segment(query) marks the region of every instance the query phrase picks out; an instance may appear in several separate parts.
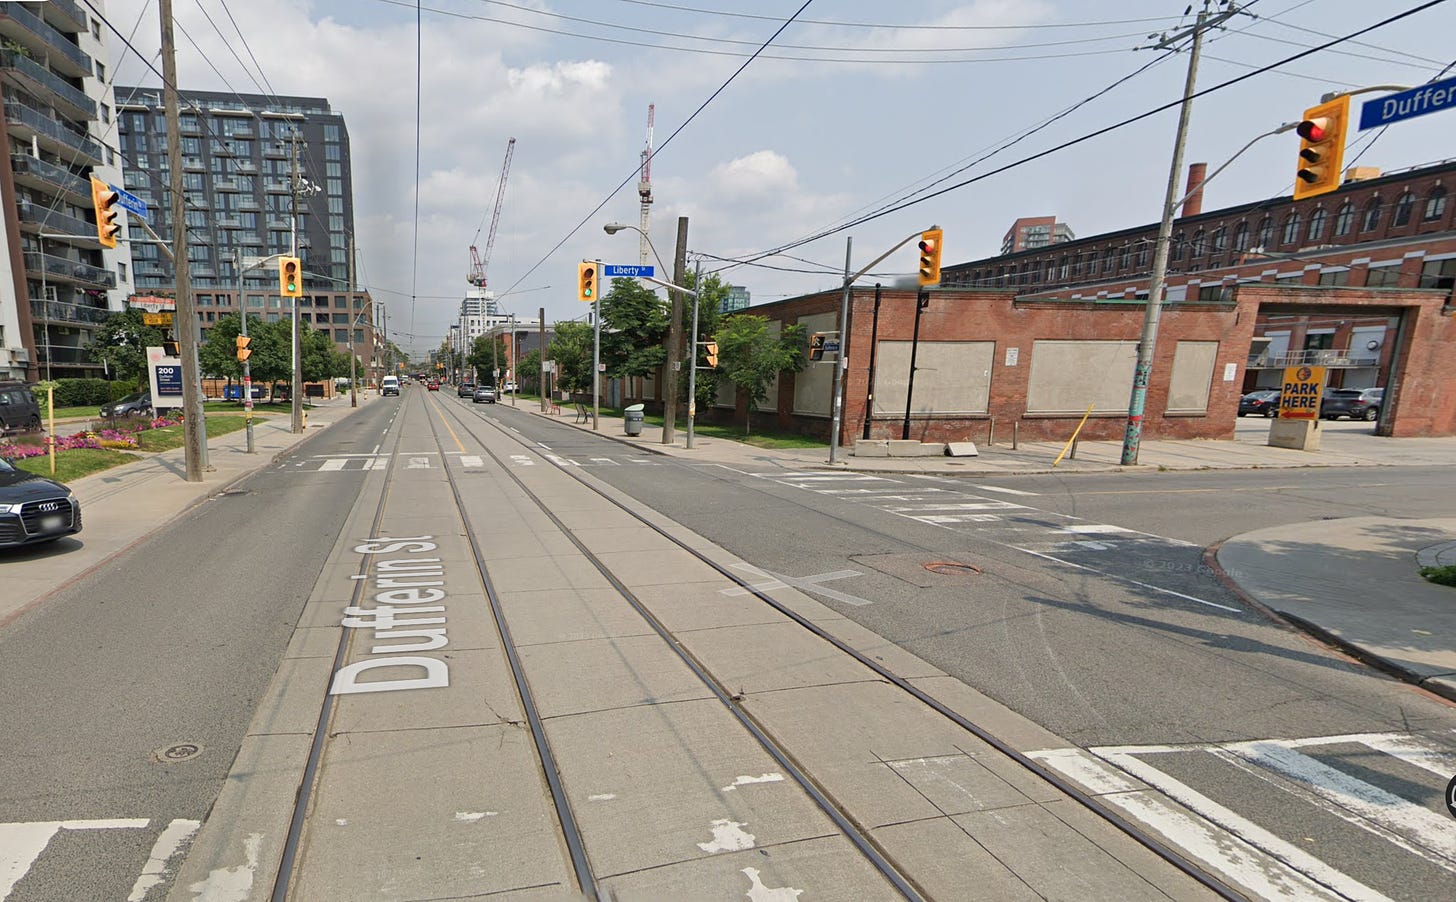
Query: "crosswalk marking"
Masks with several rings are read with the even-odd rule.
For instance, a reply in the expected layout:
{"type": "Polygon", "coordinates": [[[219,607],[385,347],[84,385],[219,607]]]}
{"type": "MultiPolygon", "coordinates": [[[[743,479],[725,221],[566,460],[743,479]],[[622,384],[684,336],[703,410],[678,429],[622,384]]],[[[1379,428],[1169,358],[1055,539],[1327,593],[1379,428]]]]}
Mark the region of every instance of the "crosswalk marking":
{"type": "Polygon", "coordinates": [[[976,485],[975,487],[984,491],[988,491],[1021,496],[1038,496],[1040,493],[1033,492],[988,485],[976,485]]]}
{"type": "Polygon", "coordinates": [[[348,459],[340,458],[332,458],[324,461],[319,468],[319,471],[338,471],[344,469],[348,459]]]}
{"type": "Polygon", "coordinates": [[[475,455],[462,455],[460,458],[461,465],[468,468],[483,466],[483,461],[481,456],[475,455]]]}
{"type": "Polygon", "coordinates": [[[366,469],[371,470],[386,469],[389,462],[388,458],[377,457],[372,460],[368,461],[366,469]]]}

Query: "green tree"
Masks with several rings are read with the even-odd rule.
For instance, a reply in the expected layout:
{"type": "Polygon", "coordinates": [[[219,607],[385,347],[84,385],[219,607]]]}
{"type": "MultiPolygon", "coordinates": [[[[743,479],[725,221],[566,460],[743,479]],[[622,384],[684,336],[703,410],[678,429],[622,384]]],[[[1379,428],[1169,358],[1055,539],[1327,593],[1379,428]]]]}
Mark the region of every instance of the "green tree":
{"type": "Polygon", "coordinates": [[[557,322],[554,326],[554,337],[549,348],[550,358],[556,362],[556,383],[559,388],[568,392],[590,392],[592,385],[592,367],[594,339],[592,326],[586,323],[573,321],[569,322],[557,322]]]}
{"type": "Polygon", "coordinates": [[[534,349],[522,355],[516,367],[515,376],[520,392],[540,394],[541,389],[541,355],[539,349],[534,349]]]}
{"type": "MultiPolygon", "coordinates": [[[[730,288],[717,274],[710,274],[703,278],[701,290],[697,285],[697,272],[689,270],[686,275],[686,287],[700,292],[698,303],[698,331],[699,341],[711,340],[718,329],[722,317],[720,312],[722,303],[730,288]]],[[[696,406],[699,411],[707,409],[715,403],[721,378],[721,369],[707,367],[703,348],[700,344],[695,351],[695,363],[700,367],[696,376],[696,406]]],[[[685,329],[691,329],[692,316],[691,297],[684,314],[685,329]]],[[[688,379],[679,379],[683,400],[686,397],[688,379]]]]}
{"type": "Polygon", "coordinates": [[[601,358],[609,377],[646,376],[653,374],[664,365],[667,357],[665,343],[669,322],[668,309],[661,297],[635,280],[619,278],[613,279],[611,289],[601,300],[602,331],[601,342],[601,358]]]}
{"type": "Polygon", "coordinates": [[[785,327],[777,337],[770,331],[769,320],[761,316],[740,313],[725,318],[713,337],[719,345],[720,373],[743,392],[749,402],[745,434],[751,431],[752,412],[767,398],[768,386],[779,373],[801,371],[806,364],[804,327],[799,325],[785,327]]]}
{"type": "Polygon", "coordinates": [[[87,352],[92,360],[104,363],[117,379],[131,381],[139,384],[146,374],[146,347],[163,345],[163,335],[159,330],[143,324],[141,309],[131,308],[110,315],[94,332],[87,352]]]}
{"type": "Polygon", "coordinates": [[[323,332],[314,329],[302,322],[300,330],[300,352],[302,379],[307,382],[321,382],[341,376],[347,376],[349,369],[349,358],[347,353],[340,350],[331,337],[323,332]]]}
{"type": "Polygon", "coordinates": [[[494,384],[496,380],[493,375],[494,369],[498,367],[504,370],[509,357],[507,341],[508,337],[503,334],[478,336],[472,343],[470,352],[465,361],[467,368],[472,368],[478,379],[483,374],[482,384],[494,384]]]}

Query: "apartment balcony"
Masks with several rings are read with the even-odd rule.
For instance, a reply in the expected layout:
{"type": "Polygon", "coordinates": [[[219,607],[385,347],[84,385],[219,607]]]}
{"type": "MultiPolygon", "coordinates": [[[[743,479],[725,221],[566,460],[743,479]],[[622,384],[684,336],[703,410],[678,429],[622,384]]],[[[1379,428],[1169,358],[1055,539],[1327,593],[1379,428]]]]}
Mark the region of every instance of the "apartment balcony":
{"type": "Polygon", "coordinates": [[[18,153],[11,155],[12,171],[17,182],[22,185],[68,196],[79,204],[90,204],[90,179],[71,172],[63,167],[44,161],[29,154],[18,153]]]}
{"type": "Polygon", "coordinates": [[[236,171],[245,174],[255,174],[258,170],[257,164],[244,160],[240,160],[234,164],[236,171]]]}
{"type": "Polygon", "coordinates": [[[1364,354],[1353,354],[1347,351],[1328,349],[1308,349],[1278,354],[1261,353],[1248,355],[1247,369],[1281,369],[1294,366],[1321,366],[1329,368],[1370,368],[1379,366],[1379,356],[1364,354]]]}
{"type": "Polygon", "coordinates": [[[236,217],[221,217],[216,220],[216,226],[221,229],[242,229],[242,224],[240,218],[236,217]]]}
{"type": "Polygon", "coordinates": [[[64,213],[41,204],[22,199],[17,205],[18,218],[23,230],[31,232],[41,232],[45,237],[66,238],[74,239],[90,247],[99,247],[96,224],[87,220],[64,213]]]}
{"type": "MultiPolygon", "coordinates": [[[[40,111],[17,101],[8,101],[3,105],[11,134],[26,141],[34,139],[47,150],[67,158],[74,158],[76,163],[88,163],[93,166],[103,165],[101,145],[83,134],[40,111]]],[[[14,4],[0,4],[0,16],[8,7],[21,8],[14,4]]]]}
{"type": "Polygon", "coordinates": [[[18,3],[0,3],[0,34],[25,46],[33,52],[48,57],[51,66],[71,77],[82,77],[94,75],[94,68],[91,58],[60,31],[45,22],[42,18],[18,3]]]}
{"type": "Polygon", "coordinates": [[[70,346],[50,345],[37,345],[37,357],[42,369],[45,370],[46,365],[82,367],[101,371],[102,365],[91,359],[87,348],[70,346]]]}
{"type": "Polygon", "coordinates": [[[62,31],[80,32],[87,29],[87,19],[85,14],[74,0],[50,0],[42,6],[42,11],[46,19],[62,31]]]}
{"type": "Polygon", "coordinates": [[[55,255],[32,252],[25,252],[23,256],[28,275],[45,273],[45,277],[52,281],[73,283],[92,288],[115,289],[117,285],[116,275],[111,271],[84,263],[55,255]]]}
{"type": "Polygon", "coordinates": [[[220,178],[213,181],[213,187],[214,191],[238,192],[242,189],[242,185],[236,180],[224,178],[220,178]]]}
{"type": "Polygon", "coordinates": [[[78,119],[91,120],[97,117],[96,103],[81,90],[22,53],[12,49],[0,50],[0,70],[13,79],[31,93],[65,107],[64,113],[78,119]]]}
{"type": "Polygon", "coordinates": [[[272,179],[266,179],[264,185],[264,190],[269,193],[289,193],[290,187],[288,181],[280,181],[272,179]]]}
{"type": "Polygon", "coordinates": [[[32,298],[30,304],[33,321],[40,322],[85,325],[93,325],[102,323],[114,312],[108,309],[54,301],[48,301],[32,298]]]}

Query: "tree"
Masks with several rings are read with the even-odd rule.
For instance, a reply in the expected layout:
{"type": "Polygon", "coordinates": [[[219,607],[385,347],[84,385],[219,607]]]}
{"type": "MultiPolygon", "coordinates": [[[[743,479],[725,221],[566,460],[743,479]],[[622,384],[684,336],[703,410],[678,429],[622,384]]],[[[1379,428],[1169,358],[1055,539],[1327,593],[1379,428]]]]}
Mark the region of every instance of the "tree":
{"type": "Polygon", "coordinates": [[[515,374],[519,389],[521,392],[541,394],[541,354],[539,349],[534,349],[522,355],[518,362],[515,374]]]}
{"type": "Polygon", "coordinates": [[[557,322],[554,326],[554,336],[549,349],[551,359],[555,360],[557,387],[568,392],[590,392],[592,385],[592,367],[594,339],[592,326],[586,323],[572,321],[568,322],[557,322]]]}
{"type": "Polygon", "coordinates": [[[752,413],[767,397],[769,383],[781,372],[799,372],[807,364],[804,351],[805,329],[801,325],[786,326],[776,338],[769,329],[769,320],[760,316],[740,313],[726,318],[713,337],[719,345],[720,372],[744,393],[749,403],[745,434],[751,431],[752,413]]]}
{"type": "MultiPolygon", "coordinates": [[[[721,319],[721,305],[729,290],[730,286],[722,281],[718,275],[710,274],[703,279],[702,289],[697,287],[697,273],[690,269],[685,276],[686,287],[699,291],[698,308],[698,335],[705,341],[712,337],[717,330],[721,319]]],[[[716,401],[721,374],[719,368],[705,368],[706,361],[701,347],[696,347],[693,357],[695,364],[700,366],[696,378],[696,409],[701,410],[709,409],[716,401]]],[[[691,307],[684,312],[687,328],[691,329],[691,307]]],[[[685,400],[688,380],[682,378],[679,382],[685,400]]]]}
{"type": "Polygon", "coordinates": [[[660,369],[666,361],[665,339],[669,324],[668,312],[662,298],[635,280],[618,278],[613,280],[611,289],[601,300],[602,333],[601,340],[601,358],[609,377],[648,376],[660,369]]]}
{"type": "Polygon", "coordinates": [[[164,339],[161,331],[143,324],[141,309],[131,308],[110,314],[94,332],[88,353],[92,360],[104,363],[118,379],[139,383],[146,374],[146,347],[162,345],[164,339]]]}
{"type": "Polygon", "coordinates": [[[330,336],[302,322],[300,332],[300,352],[302,379],[307,382],[319,382],[349,374],[349,358],[347,353],[340,351],[330,336]]]}
{"type": "Polygon", "coordinates": [[[494,370],[509,360],[506,334],[480,335],[472,343],[470,352],[465,361],[468,372],[473,369],[472,375],[483,373],[490,375],[482,381],[486,384],[494,384],[494,370]]]}

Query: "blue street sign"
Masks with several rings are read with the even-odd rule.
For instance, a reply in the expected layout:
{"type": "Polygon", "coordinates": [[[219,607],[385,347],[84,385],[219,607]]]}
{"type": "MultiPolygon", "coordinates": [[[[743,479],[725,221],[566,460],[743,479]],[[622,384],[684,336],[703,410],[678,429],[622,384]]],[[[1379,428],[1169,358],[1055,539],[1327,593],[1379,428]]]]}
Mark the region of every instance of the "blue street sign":
{"type": "Polygon", "coordinates": [[[650,265],[624,265],[604,264],[604,277],[621,277],[634,278],[655,276],[655,267],[650,265]]]}
{"type": "Polygon", "coordinates": [[[145,203],[138,197],[114,185],[108,186],[117,193],[117,204],[129,212],[142,218],[148,218],[148,209],[145,203]]]}
{"type": "Polygon", "coordinates": [[[1456,77],[1420,86],[1405,91],[1368,101],[1362,105],[1359,130],[1364,130],[1456,107],[1456,77]]]}

